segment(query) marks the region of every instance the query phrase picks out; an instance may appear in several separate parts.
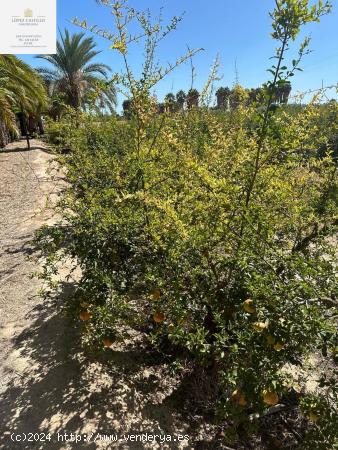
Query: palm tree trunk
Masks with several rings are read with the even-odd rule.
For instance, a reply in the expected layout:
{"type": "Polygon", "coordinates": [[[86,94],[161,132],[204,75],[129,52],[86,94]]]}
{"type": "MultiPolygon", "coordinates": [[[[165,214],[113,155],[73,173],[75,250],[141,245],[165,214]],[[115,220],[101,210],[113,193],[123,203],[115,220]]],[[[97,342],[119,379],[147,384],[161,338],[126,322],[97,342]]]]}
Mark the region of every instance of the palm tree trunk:
{"type": "Polygon", "coordinates": [[[6,126],[0,119],[0,148],[4,148],[9,142],[10,141],[9,136],[9,134],[6,126]]]}
{"type": "Polygon", "coordinates": [[[27,132],[26,137],[27,147],[29,151],[30,149],[30,142],[29,135],[27,132]]]}
{"type": "Polygon", "coordinates": [[[44,129],[43,122],[41,116],[39,116],[37,124],[38,125],[39,133],[40,135],[44,135],[45,131],[44,133],[44,129]]]}
{"type": "Polygon", "coordinates": [[[30,143],[28,126],[27,121],[26,115],[22,107],[21,109],[22,122],[21,124],[22,130],[22,134],[24,134],[26,138],[27,146],[28,150],[30,150],[30,143]]]}

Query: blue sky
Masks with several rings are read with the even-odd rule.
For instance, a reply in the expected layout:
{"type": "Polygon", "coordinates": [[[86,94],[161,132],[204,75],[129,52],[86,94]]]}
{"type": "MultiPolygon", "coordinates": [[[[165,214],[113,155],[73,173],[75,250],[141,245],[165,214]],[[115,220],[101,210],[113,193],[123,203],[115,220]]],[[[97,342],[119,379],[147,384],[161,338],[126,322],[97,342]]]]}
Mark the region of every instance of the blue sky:
{"type": "MultiPolygon", "coordinates": [[[[206,49],[194,58],[196,72],[195,87],[201,89],[209,74],[211,65],[218,53],[221,61],[220,75],[224,77],[217,84],[231,87],[235,80],[235,60],[237,65],[238,79],[239,83],[246,87],[258,87],[270,76],[266,71],[269,66],[269,57],[273,55],[275,44],[270,36],[271,22],[268,12],[273,8],[274,0],[131,0],[130,4],[139,9],[149,8],[154,15],[158,14],[160,7],[164,8],[163,12],[165,19],[185,12],[184,19],[179,25],[178,29],[163,42],[158,53],[159,60],[164,63],[174,60],[185,52],[188,46],[192,48],[202,47],[206,49]]],[[[319,88],[323,82],[325,86],[338,83],[338,2],[333,0],[334,5],[332,13],[328,16],[323,17],[320,24],[311,24],[304,29],[302,36],[309,35],[312,40],[310,46],[312,53],[305,58],[302,65],[304,72],[300,72],[293,78],[293,92],[319,88]]],[[[86,19],[89,24],[96,24],[109,30],[113,30],[113,20],[107,7],[100,6],[93,0],[58,0],[58,25],[61,30],[66,27],[74,32],[78,32],[79,28],[71,24],[72,18],[86,19]]],[[[160,99],[169,91],[176,92],[180,89],[188,90],[191,85],[191,69],[189,64],[185,64],[171,75],[157,87],[157,94],[160,99]]],[[[109,49],[109,42],[96,37],[98,48],[103,51],[96,59],[109,65],[119,72],[122,68],[122,60],[117,52],[109,49]]],[[[142,57],[142,49],[135,47],[130,55],[132,65],[137,71],[142,57]]],[[[21,56],[24,60],[36,67],[44,65],[43,61],[30,56],[21,56]]],[[[290,53],[290,58],[297,50],[296,42],[290,53]]],[[[336,97],[332,91],[331,97],[336,97]]]]}

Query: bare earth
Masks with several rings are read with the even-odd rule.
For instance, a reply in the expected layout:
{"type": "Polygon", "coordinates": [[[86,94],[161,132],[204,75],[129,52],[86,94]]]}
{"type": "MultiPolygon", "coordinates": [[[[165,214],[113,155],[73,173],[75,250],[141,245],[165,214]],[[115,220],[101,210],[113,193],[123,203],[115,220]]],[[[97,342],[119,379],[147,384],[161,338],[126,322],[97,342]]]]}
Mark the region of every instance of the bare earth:
{"type": "Polygon", "coordinates": [[[207,430],[192,430],[183,418],[176,410],[180,399],[178,380],[169,376],[165,365],[143,360],[142,354],[132,346],[108,350],[104,361],[84,355],[79,344],[77,328],[59,313],[57,303],[63,299],[47,302],[38,293],[39,281],[28,276],[38,268],[27,258],[32,252],[31,240],[36,230],[50,218],[44,206],[48,195],[60,190],[60,175],[53,176],[46,172],[52,156],[40,141],[32,141],[32,150],[26,151],[24,142],[10,144],[5,150],[0,150],[0,343],[1,347],[0,368],[0,449],[89,449],[104,448],[139,449],[222,448],[206,441],[207,430]],[[123,436],[146,432],[171,435],[172,441],[165,443],[127,442],[123,436]],[[177,437],[178,433],[200,435],[197,446],[186,440],[179,443],[177,437]],[[117,435],[119,440],[115,443],[97,435],[117,435]],[[78,442],[70,442],[70,433],[78,433],[78,442]],[[51,442],[45,438],[44,433],[50,433],[51,442]],[[11,440],[11,436],[22,441],[17,443],[11,440]],[[68,433],[68,443],[63,433],[68,433]]]}

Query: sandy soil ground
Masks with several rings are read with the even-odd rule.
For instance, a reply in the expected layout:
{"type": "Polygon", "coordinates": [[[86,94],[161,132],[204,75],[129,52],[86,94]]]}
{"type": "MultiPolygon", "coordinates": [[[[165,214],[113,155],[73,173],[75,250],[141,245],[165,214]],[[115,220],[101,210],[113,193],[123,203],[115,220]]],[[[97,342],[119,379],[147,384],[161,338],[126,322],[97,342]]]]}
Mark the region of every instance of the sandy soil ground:
{"type": "Polygon", "coordinates": [[[176,407],[181,402],[177,378],[168,376],[166,365],[157,365],[156,361],[146,360],[132,345],[109,350],[102,361],[82,354],[77,328],[59,313],[58,304],[63,298],[46,302],[39,295],[39,280],[30,278],[30,274],[38,268],[27,257],[33,253],[31,241],[35,231],[47,220],[51,220],[44,206],[46,198],[60,189],[60,176],[48,174],[47,169],[52,156],[40,141],[32,141],[32,150],[26,151],[24,142],[11,144],[4,150],[0,150],[0,337],[1,341],[0,382],[0,449],[86,449],[107,448],[134,449],[224,448],[206,441],[206,430],[197,430],[188,425],[188,410],[183,417],[176,407]],[[201,435],[194,444],[177,435],[201,435]],[[161,434],[162,442],[153,443],[149,434],[161,434]],[[141,437],[132,434],[149,433],[141,437]],[[170,435],[165,443],[163,435],[170,435]]]}

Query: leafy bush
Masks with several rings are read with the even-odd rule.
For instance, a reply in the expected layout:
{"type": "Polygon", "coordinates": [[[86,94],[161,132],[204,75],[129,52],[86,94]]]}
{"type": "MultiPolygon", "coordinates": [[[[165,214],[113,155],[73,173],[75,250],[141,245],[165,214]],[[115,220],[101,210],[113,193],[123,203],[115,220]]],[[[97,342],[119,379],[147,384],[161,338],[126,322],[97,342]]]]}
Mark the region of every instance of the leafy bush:
{"type": "MultiPolygon", "coordinates": [[[[331,151],[327,128],[318,129],[323,109],[315,100],[294,115],[282,109],[276,114],[273,102],[274,90],[294,74],[306,49],[307,40],[301,46],[299,56],[288,70],[282,63],[289,43],[294,40],[302,24],[316,20],[329,9],[327,4],[309,9],[306,1],[283,0],[272,14],[274,38],[281,42],[272,71],[274,79],[265,86],[265,110],[240,105],[229,114],[217,114],[206,107],[193,108],[189,111],[158,113],[156,101],[151,94],[151,87],[182,60],[165,69],[150,71],[150,60],[146,59],[141,82],[135,79],[127,62],[127,76],[118,78],[131,92],[131,119],[127,121],[114,118],[102,124],[95,116],[68,116],[68,126],[63,138],[72,148],[71,154],[60,158],[66,169],[69,188],[58,204],[62,219],[60,226],[40,234],[40,247],[47,257],[44,275],[46,279],[54,275],[58,261],[71,259],[76,267],[81,267],[81,279],[74,294],[69,301],[69,310],[83,322],[86,340],[99,347],[126,336],[131,328],[146,330],[152,343],[160,349],[163,342],[170,342],[217,378],[220,391],[218,409],[219,413],[232,419],[234,426],[248,420],[250,410],[261,413],[287,395],[294,382],[286,366],[300,366],[306,356],[317,349],[333,354],[335,331],[332,308],[337,303],[336,256],[332,238],[337,221],[337,202],[336,165],[331,151]],[[324,144],[327,151],[319,157],[318,152],[324,144]]],[[[177,26],[178,18],[162,33],[161,24],[152,25],[146,17],[120,3],[111,5],[116,19],[117,35],[110,36],[114,46],[127,59],[128,45],[123,17],[139,20],[147,36],[146,49],[154,48],[167,32],[177,26]]],[[[318,432],[324,426],[326,433],[319,432],[316,448],[332,448],[336,436],[332,425],[337,417],[332,400],[318,399],[304,402],[304,411],[313,418],[319,409],[322,418],[315,427],[318,432]]],[[[331,115],[338,116],[338,105],[331,103],[331,115]]],[[[211,79],[202,96],[206,99],[213,84],[211,79]]],[[[335,392],[334,386],[325,384],[325,389],[335,392]]]]}

